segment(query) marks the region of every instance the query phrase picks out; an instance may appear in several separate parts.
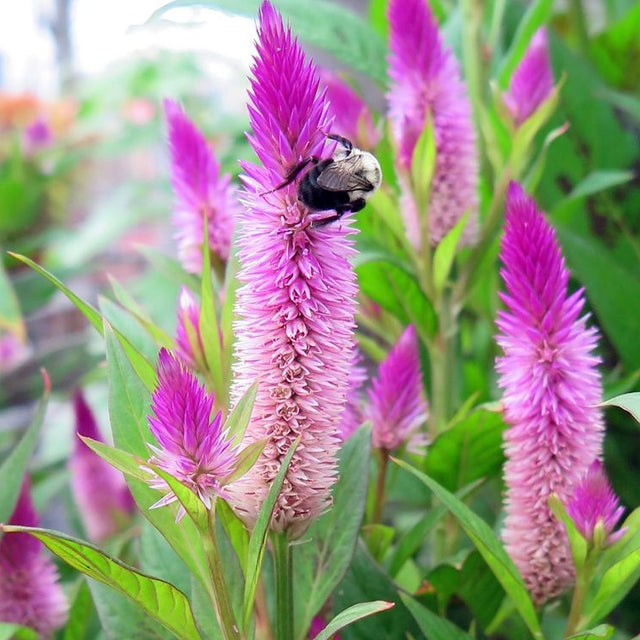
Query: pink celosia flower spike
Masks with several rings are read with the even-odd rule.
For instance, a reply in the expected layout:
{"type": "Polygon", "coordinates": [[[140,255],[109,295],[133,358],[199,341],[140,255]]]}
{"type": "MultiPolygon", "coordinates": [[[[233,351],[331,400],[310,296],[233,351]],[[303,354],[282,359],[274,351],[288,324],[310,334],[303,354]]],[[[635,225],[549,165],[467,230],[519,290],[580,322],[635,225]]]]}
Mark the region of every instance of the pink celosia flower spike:
{"type": "Polygon", "coordinates": [[[178,303],[176,331],[176,352],[183,362],[196,371],[203,371],[206,366],[204,351],[200,329],[200,305],[187,287],[181,287],[178,303]]]}
{"type": "Polygon", "coordinates": [[[369,405],[366,413],[372,424],[372,441],[374,447],[390,450],[395,449],[416,435],[428,416],[428,406],[425,396],[420,365],[418,343],[415,328],[411,324],[405,330],[386,358],[379,366],[377,378],[372,381],[371,387],[368,391],[369,405]]]}
{"type": "Polygon", "coordinates": [[[597,530],[600,529],[602,538],[601,542],[602,546],[607,546],[619,540],[626,532],[625,528],[618,530],[614,534],[613,530],[624,512],[624,507],[620,506],[620,502],[610,485],[603,466],[599,460],[594,460],[579,482],[567,503],[567,512],[584,538],[592,544],[597,536],[597,530]]]}
{"type": "MultiPolygon", "coordinates": [[[[222,415],[220,411],[213,417],[214,397],[207,392],[185,365],[163,348],[159,354],[158,371],[158,384],[152,395],[151,409],[153,413],[149,418],[150,429],[160,446],[149,445],[155,454],[148,461],[170,474],[194,491],[209,509],[215,496],[226,495],[225,481],[234,472],[238,459],[238,453],[222,426],[222,415]]],[[[177,500],[175,495],[162,478],[155,478],[150,482],[151,486],[167,493],[152,508],[163,506],[177,500]]],[[[178,513],[178,520],[185,514],[182,507],[178,513]]]]}
{"type": "MultiPolygon", "coordinates": [[[[67,619],[68,603],[62,589],[58,583],[58,572],[50,557],[42,553],[43,549],[42,543],[31,535],[24,533],[6,533],[0,541],[0,621],[28,626],[38,631],[38,638],[47,639],[52,637],[55,630],[60,629],[67,619]]],[[[8,524],[35,527],[40,524],[30,496],[29,481],[25,479],[14,511],[8,524]]]]}
{"type": "Polygon", "coordinates": [[[508,92],[502,97],[517,126],[523,123],[549,96],[553,90],[554,80],[548,49],[546,32],[545,28],[540,28],[534,35],[520,63],[512,75],[508,92]]]}
{"type": "MultiPolygon", "coordinates": [[[[470,103],[460,76],[458,64],[451,51],[443,46],[436,21],[424,0],[390,0],[388,12],[390,27],[390,73],[391,83],[387,96],[393,135],[398,147],[398,160],[401,168],[408,172],[411,166],[413,151],[429,117],[434,129],[436,152],[436,165],[431,188],[428,212],[415,211],[415,203],[407,195],[408,185],[403,184],[403,212],[409,238],[419,249],[420,243],[418,216],[428,215],[429,235],[433,244],[437,244],[466,212],[471,212],[464,237],[468,243],[474,238],[476,225],[478,161],[470,103]]],[[[403,183],[408,181],[400,176],[403,183]]]]}
{"type": "MultiPolygon", "coordinates": [[[[122,475],[115,469],[91,450],[80,438],[76,436],[74,451],[69,462],[72,491],[88,536],[92,541],[99,542],[117,532],[135,508],[135,504],[122,475]]],[[[102,442],[103,440],[94,417],[80,390],[76,390],[73,399],[77,436],[83,436],[102,442]]]]}
{"type": "Polygon", "coordinates": [[[326,89],[328,99],[331,105],[331,112],[335,117],[332,132],[343,136],[351,140],[358,147],[369,150],[373,149],[380,138],[380,133],[375,127],[369,108],[356,92],[344,81],[333,73],[326,72],[322,73],[322,84],[326,89]]]}
{"type": "Polygon", "coordinates": [[[192,273],[200,273],[202,266],[202,247],[204,236],[204,217],[208,218],[210,251],[222,262],[226,262],[228,258],[235,220],[239,207],[235,188],[230,184],[230,176],[226,174],[221,176],[219,163],[209,147],[203,135],[189,119],[178,104],[166,99],[164,105],[167,118],[171,159],[171,178],[175,199],[175,208],[172,220],[178,245],[178,255],[184,269],[192,273]]]}
{"type": "Polygon", "coordinates": [[[240,280],[245,283],[237,293],[236,360],[232,397],[234,403],[257,377],[260,382],[252,417],[245,436],[245,443],[267,439],[266,447],[255,466],[230,489],[236,511],[252,527],[269,488],[291,444],[301,435],[301,442],[292,461],[274,513],[272,528],[295,535],[301,534],[313,518],[325,511],[331,503],[330,490],[336,479],[337,426],[344,410],[354,350],[355,276],[349,260],[354,254],[349,215],[329,225],[314,227],[309,224],[316,216],[298,200],[296,183],[267,194],[281,183],[290,170],[308,157],[330,157],[335,144],[325,139],[332,126],[324,93],[318,93],[319,79],[315,68],[270,3],[264,1],[259,12],[259,35],[251,82],[249,112],[253,133],[249,139],[262,165],[243,164],[246,211],[242,214],[239,234],[240,280]]]}
{"type": "Polygon", "coordinates": [[[507,290],[501,296],[508,309],[498,314],[498,342],[505,354],[496,360],[505,419],[510,426],[505,435],[506,517],[502,536],[508,551],[522,574],[535,602],[542,604],[572,583],[574,572],[564,526],[552,516],[548,503],[549,496],[555,492],[563,503],[571,496],[577,483],[594,459],[600,457],[603,437],[602,415],[597,406],[601,399],[601,384],[597,366],[600,360],[593,354],[597,341],[597,331],[586,326],[587,316],[579,317],[584,304],[583,290],[568,295],[569,275],[552,229],[536,206],[517,183],[511,183],[507,193],[505,234],[501,245],[502,275],[507,290]]]}

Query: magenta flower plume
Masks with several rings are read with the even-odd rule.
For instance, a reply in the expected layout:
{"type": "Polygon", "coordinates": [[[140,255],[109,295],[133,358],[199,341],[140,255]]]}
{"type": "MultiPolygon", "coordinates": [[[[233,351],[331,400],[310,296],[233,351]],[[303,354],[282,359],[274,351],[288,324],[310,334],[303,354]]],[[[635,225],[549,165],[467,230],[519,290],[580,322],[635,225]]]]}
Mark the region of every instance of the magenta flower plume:
{"type": "MultiPolygon", "coordinates": [[[[45,639],[53,637],[54,631],[62,627],[67,618],[68,603],[62,589],[58,583],[58,573],[55,565],[48,555],[43,554],[43,544],[32,536],[25,533],[5,533],[0,541],[0,621],[27,626],[37,631],[38,638],[45,639]]],[[[29,481],[25,478],[14,511],[8,524],[36,527],[40,524],[30,496],[29,481]]]]}
{"type": "Polygon", "coordinates": [[[499,313],[497,323],[500,333],[496,338],[505,355],[496,360],[505,419],[510,426],[505,434],[506,517],[502,537],[535,602],[540,605],[573,583],[574,571],[564,527],[552,515],[548,505],[548,497],[554,492],[565,504],[593,460],[601,455],[603,428],[601,411],[596,407],[601,400],[600,377],[597,368],[599,360],[593,353],[597,342],[597,331],[586,326],[587,316],[579,317],[584,304],[583,290],[568,295],[569,274],[553,231],[532,199],[515,183],[510,183],[506,202],[506,227],[501,249],[502,275],[507,290],[501,296],[508,309],[499,313]]]}
{"type": "MultiPolygon", "coordinates": [[[[157,370],[158,384],[152,395],[151,409],[153,413],[149,418],[150,429],[160,446],[149,445],[155,455],[150,458],[149,462],[166,471],[197,494],[206,506],[210,509],[213,497],[225,495],[227,479],[234,473],[238,458],[238,452],[223,429],[221,411],[213,417],[214,397],[208,393],[183,363],[163,348],[160,352],[157,370]]],[[[176,500],[176,496],[162,478],[157,477],[150,481],[151,486],[167,493],[152,508],[166,505],[176,500]]],[[[177,517],[184,515],[184,510],[180,509],[177,517]]]]}
{"type": "Polygon", "coordinates": [[[596,459],[592,463],[577,485],[566,506],[568,515],[572,518],[577,528],[586,540],[593,544],[596,537],[597,528],[601,530],[603,546],[607,546],[619,540],[626,532],[625,528],[618,530],[614,534],[613,530],[624,513],[624,509],[610,485],[602,463],[596,459]]]}
{"type": "MultiPolygon", "coordinates": [[[[92,541],[99,542],[116,533],[128,519],[135,507],[131,494],[121,474],[91,450],[80,438],[76,436],[74,451],[69,462],[71,474],[71,488],[88,536],[92,541]]],[[[92,412],[80,390],[76,390],[73,400],[77,435],[104,442],[92,412]]]]}
{"type": "Polygon", "coordinates": [[[358,147],[369,150],[374,148],[380,138],[380,133],[375,127],[370,110],[361,98],[344,80],[332,73],[324,72],[322,76],[322,84],[326,89],[326,94],[331,106],[331,113],[335,116],[332,132],[350,139],[358,147]]]}
{"type": "Polygon", "coordinates": [[[187,287],[181,287],[178,303],[176,333],[176,352],[183,362],[193,369],[201,371],[206,367],[203,344],[199,326],[200,322],[200,306],[191,292],[187,287]]]}
{"type": "Polygon", "coordinates": [[[503,96],[504,101],[512,116],[517,127],[527,120],[550,95],[554,85],[554,79],[549,56],[546,31],[544,28],[540,28],[532,38],[522,60],[514,72],[511,79],[508,92],[503,96]]]}
{"type": "Polygon", "coordinates": [[[416,331],[414,326],[410,325],[405,330],[384,361],[380,364],[377,377],[373,381],[368,393],[369,405],[366,413],[372,424],[372,440],[374,447],[393,450],[415,436],[428,417],[428,407],[424,392],[416,331]]]}
{"type": "Polygon", "coordinates": [[[243,164],[246,210],[242,215],[238,239],[241,268],[238,276],[244,284],[237,293],[236,360],[232,399],[235,403],[257,377],[260,381],[252,417],[245,436],[245,443],[267,440],[265,448],[254,467],[230,488],[234,508],[251,527],[285,455],[298,436],[302,438],[289,468],[271,523],[274,529],[298,535],[331,504],[330,489],[336,479],[337,426],[344,410],[354,348],[355,276],[349,261],[354,251],[348,214],[338,222],[314,228],[310,223],[320,215],[307,209],[297,198],[297,183],[273,191],[294,166],[311,156],[326,157],[333,153],[334,143],[326,139],[332,123],[324,93],[318,93],[319,79],[315,68],[270,3],[264,1],[259,12],[259,35],[250,90],[249,114],[253,133],[249,139],[262,165],[243,164]]]}
{"type": "Polygon", "coordinates": [[[175,199],[175,208],[172,221],[176,230],[175,235],[178,245],[179,258],[186,271],[200,273],[202,266],[202,247],[204,239],[204,218],[208,220],[209,245],[213,256],[224,262],[228,259],[235,220],[239,207],[235,190],[230,183],[230,176],[226,174],[221,176],[219,163],[202,134],[189,119],[178,104],[170,100],[164,100],[165,112],[167,117],[171,158],[171,178],[175,199]]]}
{"type": "MultiPolygon", "coordinates": [[[[428,223],[431,242],[436,245],[466,212],[470,211],[470,219],[464,232],[467,243],[473,239],[476,225],[478,160],[470,104],[457,62],[451,51],[443,46],[436,21],[424,0],[390,0],[388,12],[390,27],[390,72],[391,84],[387,95],[393,135],[398,146],[398,162],[406,172],[410,169],[415,146],[429,118],[433,126],[436,150],[436,165],[432,183],[428,208],[428,223]]],[[[418,223],[416,218],[427,213],[416,211],[415,203],[406,197],[407,185],[403,185],[403,211],[410,240],[419,247],[418,223]]]]}

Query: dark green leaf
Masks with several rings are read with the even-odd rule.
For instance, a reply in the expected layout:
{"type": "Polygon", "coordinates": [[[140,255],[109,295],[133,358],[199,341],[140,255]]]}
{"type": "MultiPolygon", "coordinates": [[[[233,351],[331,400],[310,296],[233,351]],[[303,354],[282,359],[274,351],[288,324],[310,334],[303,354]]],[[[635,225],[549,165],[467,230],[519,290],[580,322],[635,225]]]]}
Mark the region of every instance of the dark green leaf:
{"type": "Polygon", "coordinates": [[[402,600],[412,614],[427,640],[471,640],[471,637],[457,626],[423,606],[407,595],[401,593],[402,600]]]}
{"type": "Polygon", "coordinates": [[[330,621],[326,627],[315,636],[316,640],[329,640],[333,637],[335,633],[361,619],[386,610],[393,607],[393,603],[382,601],[375,601],[356,604],[343,611],[330,621]]]}

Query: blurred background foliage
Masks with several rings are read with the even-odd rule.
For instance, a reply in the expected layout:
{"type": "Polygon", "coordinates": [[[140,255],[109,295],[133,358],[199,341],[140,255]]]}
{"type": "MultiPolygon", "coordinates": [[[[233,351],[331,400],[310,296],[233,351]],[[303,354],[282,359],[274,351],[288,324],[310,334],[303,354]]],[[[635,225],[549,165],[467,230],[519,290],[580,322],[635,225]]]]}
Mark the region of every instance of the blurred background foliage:
{"type": "MultiPolygon", "coordinates": [[[[59,81],[40,95],[37,80],[0,74],[0,304],[0,451],[7,451],[28,422],[41,388],[40,367],[48,369],[55,393],[36,460],[35,487],[38,507],[58,498],[44,515],[61,529],[74,530],[74,523],[61,524],[71,511],[65,462],[71,449],[73,425],[68,400],[70,391],[82,381],[95,408],[106,407],[102,344],[74,307],[48,282],[7,255],[6,250],[26,254],[50,270],[80,296],[98,305],[114,324],[126,322],[114,301],[107,273],[122,283],[161,328],[174,332],[175,303],[182,273],[178,271],[168,219],[172,204],[161,102],[165,96],[178,100],[210,140],[224,170],[239,175],[238,160],[252,157],[244,135],[248,121],[244,105],[253,26],[259,0],[183,0],[149,3],[146,19],[127,26],[124,3],[113,3],[131,37],[148,36],[147,45],[118,56],[98,70],[84,71],[73,45],[79,26],[74,19],[74,0],[33,11],[37,21],[47,12],[59,81]],[[245,55],[231,58],[206,26],[222,22],[245,55]],[[241,20],[227,28],[229,13],[241,20]]],[[[479,55],[482,77],[469,89],[478,110],[489,110],[491,81],[504,89],[505,63],[525,13],[538,11],[548,24],[554,76],[564,79],[557,110],[535,139],[535,195],[557,231],[576,288],[584,286],[593,320],[600,327],[605,397],[640,389],[640,6],[633,0],[572,0],[562,3],[503,0],[434,1],[430,3],[458,60],[464,60],[462,12],[469,11],[476,17],[483,45],[479,55]],[[567,124],[566,132],[551,141],[547,134],[567,124]]],[[[384,113],[387,60],[385,1],[274,0],[275,4],[320,65],[340,73],[364,96],[379,123],[384,113]]],[[[490,401],[498,397],[493,371],[498,272],[495,243],[461,320],[457,398],[490,401]]],[[[483,431],[492,442],[469,438],[477,425],[468,419],[439,439],[427,457],[428,472],[452,491],[482,476],[494,478],[493,491],[483,494],[484,512],[495,512],[500,489],[500,419],[483,431]],[[459,477],[464,461],[449,465],[464,441],[479,462],[472,477],[459,477]]],[[[614,488],[628,507],[640,505],[638,426],[619,409],[607,409],[606,463],[614,488]]],[[[337,610],[357,600],[383,598],[386,584],[362,548],[358,552],[335,605],[337,610]]],[[[361,290],[382,307],[392,343],[407,320],[404,306],[381,284],[380,265],[359,268],[361,290]]],[[[452,576],[441,566],[425,578],[441,591],[465,590],[465,581],[486,580],[489,593],[496,581],[473,553],[452,576]]],[[[391,253],[397,249],[368,208],[358,216],[362,253],[382,245],[391,253]]],[[[636,587],[616,612],[621,628],[640,630],[640,588],[636,587]]],[[[422,505],[424,492],[400,473],[395,488],[397,503],[422,505]]],[[[372,361],[388,347],[382,336],[369,336],[364,328],[361,343],[372,361]]],[[[394,180],[387,134],[376,148],[387,179],[394,180]]],[[[487,203],[494,177],[485,156],[481,184],[481,201],[487,203]]],[[[370,621],[347,631],[345,637],[366,637],[370,621]]],[[[478,619],[493,617],[480,603],[467,602],[478,619]]],[[[508,145],[507,134],[496,127],[496,144],[508,145]]],[[[149,352],[154,348],[143,331],[137,337],[149,352]]],[[[99,33],[101,16],[97,12],[93,29],[99,33]]],[[[18,53],[2,50],[1,61],[18,53]]],[[[483,515],[482,503],[473,506],[483,515]]]]}

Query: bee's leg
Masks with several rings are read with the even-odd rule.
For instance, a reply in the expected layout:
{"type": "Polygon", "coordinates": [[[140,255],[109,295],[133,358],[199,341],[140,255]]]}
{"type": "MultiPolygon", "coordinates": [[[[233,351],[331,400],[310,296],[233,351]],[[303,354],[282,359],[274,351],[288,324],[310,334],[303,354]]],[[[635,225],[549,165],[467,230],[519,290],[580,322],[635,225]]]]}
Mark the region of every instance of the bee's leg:
{"type": "Polygon", "coordinates": [[[272,193],[279,190],[292,183],[302,171],[306,167],[311,163],[315,165],[319,163],[319,159],[314,157],[309,157],[291,169],[287,174],[284,181],[269,191],[259,194],[262,196],[272,193]]]}
{"type": "Polygon", "coordinates": [[[335,209],[336,213],[331,216],[317,220],[312,223],[312,227],[315,228],[322,227],[338,220],[347,212],[356,212],[362,210],[366,204],[366,200],[363,198],[358,198],[348,204],[335,209]]]}
{"type": "Polygon", "coordinates": [[[335,141],[342,145],[348,153],[352,151],[353,145],[351,141],[344,137],[339,135],[333,134],[328,134],[327,138],[335,141]]]}

